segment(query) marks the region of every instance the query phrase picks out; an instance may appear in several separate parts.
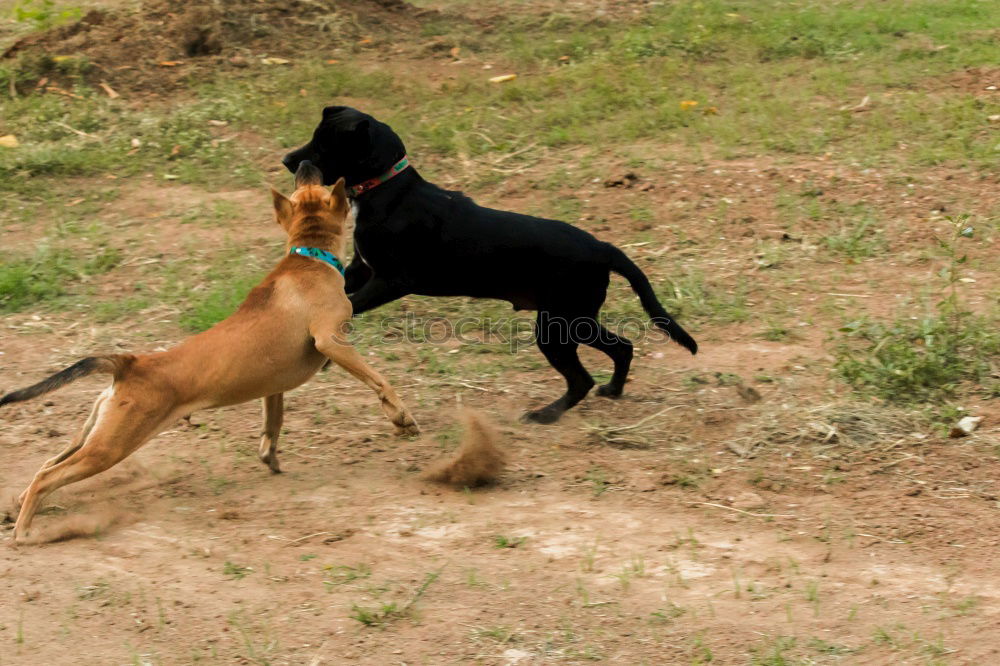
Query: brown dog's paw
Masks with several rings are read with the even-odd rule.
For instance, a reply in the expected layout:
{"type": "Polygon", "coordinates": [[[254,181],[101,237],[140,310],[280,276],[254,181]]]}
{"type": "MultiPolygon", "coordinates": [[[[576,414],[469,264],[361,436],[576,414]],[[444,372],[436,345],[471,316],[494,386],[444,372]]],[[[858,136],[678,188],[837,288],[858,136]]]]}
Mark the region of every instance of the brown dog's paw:
{"type": "Polygon", "coordinates": [[[420,431],[419,427],[412,416],[404,413],[400,419],[395,423],[396,429],[395,435],[402,437],[414,437],[419,435],[420,431]]]}

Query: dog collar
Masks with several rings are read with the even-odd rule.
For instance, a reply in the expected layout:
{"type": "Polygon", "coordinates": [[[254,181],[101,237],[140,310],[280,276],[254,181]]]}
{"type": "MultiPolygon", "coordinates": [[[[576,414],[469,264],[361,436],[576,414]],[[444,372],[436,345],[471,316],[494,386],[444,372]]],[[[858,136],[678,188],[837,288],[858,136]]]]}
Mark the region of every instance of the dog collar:
{"type": "Polygon", "coordinates": [[[376,177],[347,188],[347,194],[352,198],[371,190],[383,183],[391,179],[409,167],[408,157],[404,156],[386,172],[376,177]]]}
{"type": "Polygon", "coordinates": [[[345,269],[342,264],[335,255],[327,251],[316,248],[310,247],[292,246],[290,250],[289,254],[302,256],[319,260],[333,267],[343,275],[345,273],[345,269]]]}

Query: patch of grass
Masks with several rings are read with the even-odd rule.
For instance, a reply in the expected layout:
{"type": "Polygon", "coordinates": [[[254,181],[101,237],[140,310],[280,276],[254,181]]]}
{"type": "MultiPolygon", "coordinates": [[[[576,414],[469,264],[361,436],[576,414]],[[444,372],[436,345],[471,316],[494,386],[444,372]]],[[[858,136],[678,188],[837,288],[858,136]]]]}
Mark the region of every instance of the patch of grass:
{"type": "Polygon", "coordinates": [[[611,484],[607,479],[604,470],[599,467],[593,467],[584,475],[584,480],[590,482],[594,497],[600,497],[603,493],[607,491],[611,484]]]}
{"type": "Polygon", "coordinates": [[[613,575],[619,582],[623,591],[628,591],[633,577],[646,577],[645,564],[643,558],[639,557],[633,557],[631,562],[623,567],[619,573],[613,575]]]}
{"type": "Polygon", "coordinates": [[[278,638],[272,638],[270,630],[265,626],[256,626],[246,618],[243,611],[229,613],[226,622],[238,631],[243,643],[243,652],[242,657],[247,661],[263,666],[267,666],[272,663],[269,655],[278,648],[278,638]]]}
{"type": "Polygon", "coordinates": [[[820,654],[838,656],[854,653],[857,649],[846,646],[833,643],[817,638],[813,638],[808,642],[808,647],[820,654]]]}
{"type": "Polygon", "coordinates": [[[83,11],[78,7],[65,5],[61,3],[57,6],[55,0],[16,0],[10,13],[13,19],[18,22],[29,22],[35,30],[46,30],[60,23],[74,19],[80,16],[83,11]]]}
{"type": "Polygon", "coordinates": [[[888,251],[888,244],[881,232],[874,217],[867,215],[857,220],[853,225],[843,227],[835,234],[822,237],[821,242],[833,253],[855,261],[877,255],[888,251]]]}
{"type": "Polygon", "coordinates": [[[353,582],[357,580],[369,578],[372,572],[370,565],[361,563],[356,566],[338,565],[332,565],[324,567],[325,577],[323,584],[329,592],[335,587],[353,582]]]}
{"type": "Polygon", "coordinates": [[[768,327],[759,333],[759,336],[764,339],[769,341],[778,342],[786,340],[792,335],[792,330],[782,324],[773,322],[768,325],[768,327]]]}
{"type": "Polygon", "coordinates": [[[806,600],[813,606],[814,616],[818,617],[820,605],[818,583],[815,581],[811,581],[806,584],[805,595],[806,600]]]}
{"type": "Polygon", "coordinates": [[[517,642],[519,638],[515,630],[504,625],[484,628],[477,628],[472,631],[473,637],[477,639],[489,639],[501,644],[513,642],[517,642]]]}
{"type": "Polygon", "coordinates": [[[707,284],[702,274],[696,271],[690,271],[676,278],[668,277],[659,289],[660,299],[666,310],[682,321],[692,320],[695,324],[709,322],[720,324],[739,323],[750,318],[751,310],[747,302],[747,285],[741,281],[734,285],[713,285],[707,284]]]}
{"type": "MultiPolygon", "coordinates": [[[[893,402],[914,403],[954,396],[962,383],[979,382],[990,378],[994,360],[1000,353],[1000,335],[995,317],[976,315],[968,310],[960,297],[961,270],[968,257],[959,251],[959,242],[974,234],[965,217],[951,219],[954,230],[950,238],[938,241],[945,263],[939,274],[945,293],[933,311],[922,316],[884,322],[860,319],[839,329],[844,335],[836,345],[834,370],[839,377],[858,390],[893,402]]],[[[1000,384],[994,383],[984,389],[993,394],[1000,390],[1000,384]]]]}
{"type": "Polygon", "coordinates": [[[238,580],[243,578],[253,572],[253,568],[242,566],[227,560],[224,564],[223,571],[224,574],[234,579],[238,580]]]}
{"type": "Polygon", "coordinates": [[[778,636],[771,641],[770,644],[757,648],[751,650],[752,654],[750,662],[751,666],[792,666],[792,664],[801,663],[785,654],[796,646],[796,641],[795,637],[778,636]]]}
{"type": "Polygon", "coordinates": [[[669,601],[665,606],[650,613],[650,617],[649,621],[653,623],[668,623],[679,617],[687,613],[687,609],[669,601]]]}
{"type": "Polygon", "coordinates": [[[513,537],[502,535],[496,535],[494,538],[494,547],[502,549],[505,548],[517,548],[524,544],[528,538],[523,536],[519,537],[513,537]]]}
{"type": "Polygon", "coordinates": [[[30,257],[4,254],[0,254],[0,312],[16,312],[39,303],[53,304],[68,293],[71,285],[89,276],[108,272],[121,262],[121,252],[114,248],[105,247],[92,254],[74,252],[67,249],[51,249],[43,246],[30,257]]]}
{"type": "Polygon", "coordinates": [[[421,584],[407,601],[401,605],[395,601],[382,603],[376,607],[366,607],[353,603],[349,617],[368,627],[376,627],[385,625],[395,620],[409,616],[412,612],[415,604],[423,597],[430,585],[439,578],[441,570],[434,572],[428,573],[421,584]]]}

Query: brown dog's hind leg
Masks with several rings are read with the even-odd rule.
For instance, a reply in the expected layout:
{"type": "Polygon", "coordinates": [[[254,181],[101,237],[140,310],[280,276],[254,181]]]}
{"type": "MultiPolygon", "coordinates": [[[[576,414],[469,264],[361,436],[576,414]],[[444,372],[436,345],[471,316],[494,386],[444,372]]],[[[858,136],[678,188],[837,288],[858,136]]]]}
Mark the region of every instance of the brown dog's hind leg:
{"type": "MultiPolygon", "coordinates": [[[[50,467],[61,462],[80,449],[80,448],[89,435],[97,419],[99,409],[102,404],[110,393],[111,389],[108,389],[97,398],[87,419],[84,425],[79,433],[69,446],[57,455],[49,459],[42,465],[42,469],[50,467]]],[[[17,499],[17,509],[20,510],[28,491],[26,488],[17,499]]]]}
{"type": "Polygon", "coordinates": [[[74,453],[83,445],[92,430],[97,419],[100,407],[111,392],[109,388],[97,398],[87,419],[78,436],[74,439],[73,443],[59,454],[49,459],[43,464],[43,468],[50,467],[64,460],[74,453]]]}
{"type": "Polygon", "coordinates": [[[106,408],[98,417],[83,444],[63,460],[39,470],[23,495],[23,502],[15,525],[14,536],[15,541],[22,541],[28,537],[28,531],[41,501],[52,492],[61,487],[87,478],[110,468],[132,453],[169,422],[167,417],[171,416],[168,406],[144,406],[119,393],[108,396],[115,404],[106,408]]]}
{"type": "Polygon", "coordinates": [[[380,401],[383,412],[396,427],[396,434],[402,436],[414,436],[419,434],[419,428],[413,417],[389,383],[376,371],[365,363],[355,348],[345,342],[341,342],[336,335],[328,334],[313,335],[318,350],[344,369],[374,390],[380,401]]]}
{"type": "Polygon", "coordinates": [[[277,457],[277,448],[278,440],[283,421],[283,394],[279,393],[262,398],[263,427],[259,450],[259,457],[270,469],[274,473],[281,473],[277,457]]]}

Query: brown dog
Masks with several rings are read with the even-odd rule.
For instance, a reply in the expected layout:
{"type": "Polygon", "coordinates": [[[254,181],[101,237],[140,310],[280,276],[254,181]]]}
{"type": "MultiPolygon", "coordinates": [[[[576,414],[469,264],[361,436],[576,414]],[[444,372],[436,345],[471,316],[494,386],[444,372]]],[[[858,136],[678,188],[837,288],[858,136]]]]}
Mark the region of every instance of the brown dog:
{"type": "Polygon", "coordinates": [[[68,448],[45,463],[19,499],[21,507],[14,531],[15,542],[24,540],[41,500],[55,489],[89,477],[117,464],[178,418],[198,410],[241,403],[263,397],[264,426],[258,456],[275,472],[279,472],[276,450],[283,412],[283,394],[310,379],[330,359],[375,390],[383,410],[401,435],[418,435],[417,425],[390,385],[362,359],[345,337],[345,325],[353,315],[335,259],[314,259],[314,255],[344,257],[347,234],[345,230],[349,207],[342,178],[329,192],[321,184],[321,173],[307,161],[296,171],[296,190],[290,199],[271,189],[277,221],[287,231],[289,253],[248,296],[236,313],[207,331],[190,338],[166,352],[140,355],[117,355],[86,358],[43,381],[0,398],[0,405],[34,398],[93,372],[113,374],[114,382],[98,398],[80,434],[68,448]]]}

